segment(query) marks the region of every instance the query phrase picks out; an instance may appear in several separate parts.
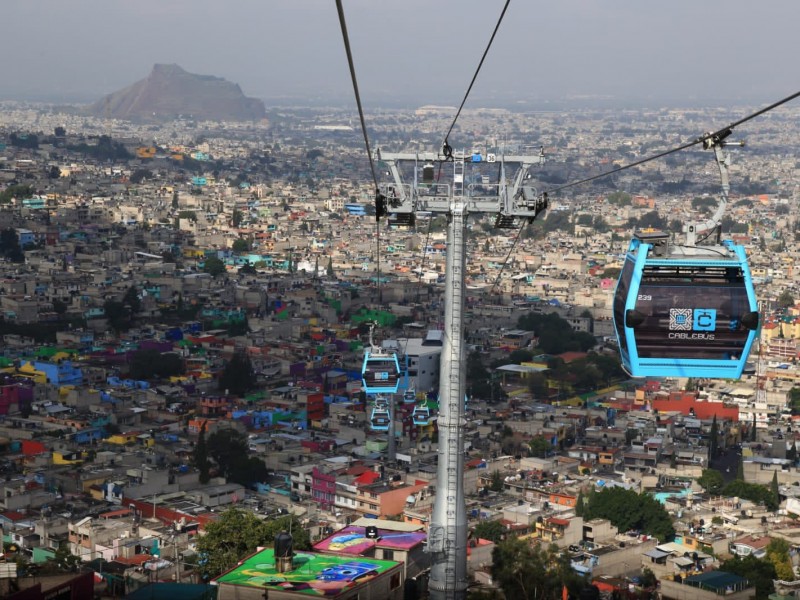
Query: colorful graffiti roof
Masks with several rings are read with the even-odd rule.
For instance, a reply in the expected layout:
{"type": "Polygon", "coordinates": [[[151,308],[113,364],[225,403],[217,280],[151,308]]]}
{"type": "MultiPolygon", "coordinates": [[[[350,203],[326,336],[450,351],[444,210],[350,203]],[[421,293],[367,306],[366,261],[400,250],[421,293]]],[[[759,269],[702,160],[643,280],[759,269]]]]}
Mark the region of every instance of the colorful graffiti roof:
{"type": "Polygon", "coordinates": [[[292,571],[278,572],[275,567],[274,549],[266,549],[245,560],[241,565],[217,578],[216,583],[295,592],[316,596],[336,596],[398,566],[398,562],[366,558],[355,560],[351,557],[298,552],[294,555],[292,571]]]}
{"type": "Polygon", "coordinates": [[[378,539],[370,539],[366,537],[365,528],[357,526],[348,526],[322,541],[314,545],[314,549],[318,551],[352,555],[361,555],[367,553],[376,545],[387,548],[402,550],[408,550],[426,540],[426,532],[400,532],[378,529],[378,539]]]}

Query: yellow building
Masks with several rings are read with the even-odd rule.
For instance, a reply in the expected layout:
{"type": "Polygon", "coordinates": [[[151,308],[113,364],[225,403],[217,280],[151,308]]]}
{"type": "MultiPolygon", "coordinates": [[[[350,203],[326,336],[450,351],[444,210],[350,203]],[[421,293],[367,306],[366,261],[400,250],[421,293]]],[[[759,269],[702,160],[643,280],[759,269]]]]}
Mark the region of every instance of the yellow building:
{"type": "Polygon", "coordinates": [[[202,259],[205,255],[204,250],[199,249],[195,248],[185,247],[182,250],[182,254],[184,258],[197,259],[202,259]]]}
{"type": "Polygon", "coordinates": [[[42,371],[37,370],[31,363],[25,363],[18,368],[10,367],[2,370],[6,373],[14,374],[14,375],[32,380],[36,383],[45,384],[47,383],[47,375],[42,371]]]}
{"type": "Polygon", "coordinates": [[[53,465],[78,465],[83,463],[84,458],[82,452],[69,452],[53,451],[52,458],[53,465]]]}
{"type": "Polygon", "coordinates": [[[792,320],[780,321],[780,330],[783,337],[789,339],[795,339],[800,338],[800,319],[790,319],[792,320]]]}
{"type": "Polygon", "coordinates": [[[762,327],[761,334],[762,340],[767,342],[778,337],[781,331],[781,328],[778,323],[772,322],[767,322],[762,327]]]}
{"type": "Polygon", "coordinates": [[[123,445],[133,444],[137,443],[138,433],[134,432],[130,433],[125,433],[115,434],[108,437],[105,441],[112,444],[123,445]]]}

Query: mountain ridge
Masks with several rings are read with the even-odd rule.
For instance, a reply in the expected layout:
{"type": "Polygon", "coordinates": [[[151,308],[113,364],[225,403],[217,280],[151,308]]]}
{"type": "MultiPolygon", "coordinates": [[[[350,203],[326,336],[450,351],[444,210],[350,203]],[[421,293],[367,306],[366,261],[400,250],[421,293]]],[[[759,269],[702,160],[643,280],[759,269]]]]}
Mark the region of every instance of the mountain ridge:
{"type": "Polygon", "coordinates": [[[266,112],[264,104],[260,99],[245,97],[239,85],[213,75],[200,75],[187,72],[177,64],[165,64],[157,63],[145,78],[103,97],[88,108],[88,112],[96,116],[129,120],[160,121],[173,119],[179,116],[191,117],[198,120],[241,121],[259,120],[265,117],[266,112]]]}

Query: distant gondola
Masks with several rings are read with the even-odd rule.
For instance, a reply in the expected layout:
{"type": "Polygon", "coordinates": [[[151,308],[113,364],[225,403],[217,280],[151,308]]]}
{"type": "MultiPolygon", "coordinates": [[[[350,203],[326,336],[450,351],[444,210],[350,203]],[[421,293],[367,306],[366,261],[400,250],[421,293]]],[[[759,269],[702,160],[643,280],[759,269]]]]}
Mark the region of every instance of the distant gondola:
{"type": "Polygon", "coordinates": [[[375,345],[372,339],[372,326],[370,332],[370,348],[365,351],[362,367],[362,381],[364,391],[368,394],[395,394],[399,390],[403,373],[396,353],[384,349],[375,345]]]}
{"type": "Polygon", "coordinates": [[[371,412],[370,421],[370,426],[373,431],[388,431],[391,419],[388,403],[385,398],[379,397],[376,400],[371,412]]]}
{"type": "Polygon", "coordinates": [[[421,402],[414,407],[412,414],[412,420],[415,426],[426,426],[430,424],[431,418],[431,412],[426,402],[421,402]]]}

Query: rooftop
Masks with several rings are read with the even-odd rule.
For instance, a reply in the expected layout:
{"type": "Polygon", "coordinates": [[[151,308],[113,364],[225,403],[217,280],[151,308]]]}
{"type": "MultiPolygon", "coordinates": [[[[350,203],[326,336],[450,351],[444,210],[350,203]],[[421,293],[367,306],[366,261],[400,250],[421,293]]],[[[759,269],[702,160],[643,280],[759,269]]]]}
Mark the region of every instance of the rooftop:
{"type": "Polygon", "coordinates": [[[300,552],[294,554],[292,571],[278,572],[275,567],[274,549],[266,549],[251,556],[232,570],[215,579],[217,583],[261,589],[273,588],[282,591],[291,591],[314,596],[320,595],[337,597],[342,593],[356,588],[365,582],[387,572],[401,564],[397,562],[358,557],[358,561],[348,557],[300,552]]]}

